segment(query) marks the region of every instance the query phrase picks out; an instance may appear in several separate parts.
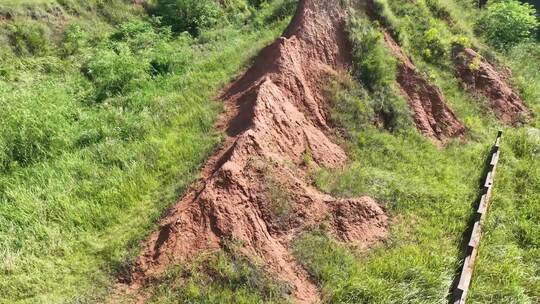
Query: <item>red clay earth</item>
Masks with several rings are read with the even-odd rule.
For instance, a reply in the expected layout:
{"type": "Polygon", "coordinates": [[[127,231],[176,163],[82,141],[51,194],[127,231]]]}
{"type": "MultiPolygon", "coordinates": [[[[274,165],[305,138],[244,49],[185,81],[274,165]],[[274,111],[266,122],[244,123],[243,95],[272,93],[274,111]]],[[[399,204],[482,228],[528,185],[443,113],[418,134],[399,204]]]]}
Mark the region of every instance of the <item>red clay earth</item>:
{"type": "Polygon", "coordinates": [[[453,51],[454,62],[456,66],[456,72],[467,90],[476,95],[486,98],[489,102],[489,106],[495,113],[498,118],[507,124],[514,125],[525,121],[531,116],[531,112],[525,105],[520,97],[514,92],[503,74],[498,72],[486,59],[470,48],[455,47],[453,51]]]}
{"type": "Polygon", "coordinates": [[[407,99],[417,128],[426,136],[442,141],[452,137],[458,137],[464,134],[465,128],[463,124],[458,120],[456,116],[446,103],[443,95],[440,89],[436,86],[430,83],[416,68],[408,56],[404,53],[399,45],[394,40],[389,33],[385,32],[384,39],[387,46],[392,53],[398,60],[398,66],[397,81],[401,92],[407,99]]]}
{"type": "Polygon", "coordinates": [[[327,136],[331,131],[328,122],[328,105],[323,96],[324,79],[328,72],[347,69],[351,65],[350,50],[345,32],[345,13],[338,1],[320,0],[301,0],[295,16],[283,36],[262,51],[251,68],[227,89],[222,97],[226,110],[217,127],[226,133],[224,148],[211,157],[203,169],[201,178],[161,221],[159,230],[150,236],[133,268],[128,288],[135,290],[162,274],[169,266],[190,261],[201,252],[220,249],[226,242],[233,241],[241,247],[241,252],[265,262],[266,269],[294,285],[294,298],[297,303],[311,303],[320,297],[318,289],[307,273],[295,259],[291,251],[292,242],[300,232],[323,223],[341,240],[365,247],[385,237],[387,230],[387,214],[372,198],[338,199],[323,193],[313,187],[307,173],[308,166],[339,168],[347,163],[346,153],[327,136]]]}

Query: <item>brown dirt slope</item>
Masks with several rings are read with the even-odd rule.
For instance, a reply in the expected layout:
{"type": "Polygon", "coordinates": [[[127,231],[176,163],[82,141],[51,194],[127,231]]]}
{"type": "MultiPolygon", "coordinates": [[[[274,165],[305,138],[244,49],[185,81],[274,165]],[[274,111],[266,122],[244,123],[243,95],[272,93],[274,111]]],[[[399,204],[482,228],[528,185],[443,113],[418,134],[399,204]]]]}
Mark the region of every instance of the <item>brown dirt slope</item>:
{"type": "Polygon", "coordinates": [[[456,47],[453,51],[453,56],[457,74],[460,78],[466,89],[474,94],[485,97],[489,102],[489,106],[495,113],[497,117],[505,123],[513,125],[525,121],[531,116],[531,112],[525,105],[521,99],[512,89],[508,83],[505,76],[497,71],[486,59],[470,48],[466,48],[456,47]]]}
{"type": "Polygon", "coordinates": [[[408,56],[404,53],[399,45],[394,40],[389,33],[385,32],[384,37],[386,44],[393,54],[398,60],[398,68],[397,81],[401,92],[407,98],[410,109],[411,108],[413,117],[417,127],[424,135],[441,141],[453,137],[458,137],[464,134],[465,128],[447,104],[441,91],[438,87],[430,83],[416,68],[408,56]]]}
{"type": "Polygon", "coordinates": [[[326,222],[335,235],[346,241],[365,247],[385,236],[387,228],[387,217],[384,210],[371,198],[337,199],[321,192],[311,186],[306,173],[305,159],[308,155],[317,166],[340,167],[346,163],[347,157],[343,149],[331,141],[326,134],[329,130],[327,108],[322,92],[324,75],[327,71],[347,68],[350,64],[349,49],[344,29],[345,13],[340,7],[339,0],[302,0],[295,16],[283,36],[262,51],[251,68],[222,95],[227,110],[218,125],[227,135],[223,149],[211,158],[203,169],[203,176],[161,221],[159,230],[152,234],[146,242],[142,253],[136,262],[129,283],[131,288],[137,288],[159,275],[171,264],[189,261],[201,251],[219,249],[225,241],[236,240],[245,254],[256,257],[265,262],[267,269],[294,286],[294,296],[297,302],[310,303],[319,298],[319,292],[307,273],[295,260],[291,252],[291,241],[303,230],[326,222]]]}

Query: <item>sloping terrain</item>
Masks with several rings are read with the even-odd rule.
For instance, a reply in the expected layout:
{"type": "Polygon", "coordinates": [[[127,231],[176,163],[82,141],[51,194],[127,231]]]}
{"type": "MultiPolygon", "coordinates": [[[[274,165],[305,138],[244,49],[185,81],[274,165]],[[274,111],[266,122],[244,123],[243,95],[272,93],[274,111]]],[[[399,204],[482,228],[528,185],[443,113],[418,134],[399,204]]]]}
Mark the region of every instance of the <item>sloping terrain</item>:
{"type": "Polygon", "coordinates": [[[461,245],[476,204],[487,155],[497,130],[503,130],[500,165],[469,297],[471,303],[540,303],[540,191],[540,75],[540,49],[532,10],[516,1],[489,1],[485,9],[468,0],[230,0],[216,1],[170,0],[5,0],[0,5],[0,303],[159,303],[252,304],[301,303],[445,303],[462,261],[461,245]]]}
{"type": "Polygon", "coordinates": [[[456,70],[466,89],[480,97],[485,97],[488,101],[488,107],[495,112],[496,116],[507,124],[514,124],[525,122],[531,115],[530,111],[525,105],[520,97],[513,90],[506,80],[488,61],[475,51],[469,48],[458,48],[453,49],[454,61],[456,65],[456,70]]]}
{"type": "Polygon", "coordinates": [[[306,157],[310,157],[317,166],[336,168],[346,164],[347,157],[343,149],[331,141],[326,134],[329,130],[326,104],[322,94],[324,75],[330,70],[342,70],[350,65],[349,49],[344,29],[345,21],[345,9],[333,2],[321,0],[305,0],[300,2],[296,15],[283,36],[262,51],[246,74],[229,87],[222,97],[227,110],[220,124],[228,136],[221,151],[210,159],[204,169],[202,179],[169,213],[162,221],[160,229],[150,237],[141,256],[136,262],[130,282],[131,287],[135,288],[161,273],[171,264],[189,261],[202,251],[219,248],[223,241],[238,241],[246,255],[261,257],[264,261],[267,269],[293,284],[295,297],[298,302],[310,303],[319,297],[317,288],[311,281],[308,275],[296,261],[291,252],[292,240],[303,230],[326,222],[337,237],[345,241],[367,246],[386,235],[387,217],[383,209],[372,198],[337,199],[314,188],[306,175],[306,157]],[[273,193],[285,196],[285,201],[280,201],[273,193]],[[270,184],[269,178],[278,182],[270,184]]]}
{"type": "Polygon", "coordinates": [[[399,61],[398,65],[397,82],[402,93],[408,100],[417,128],[425,135],[443,141],[449,138],[458,137],[464,134],[465,128],[447,104],[440,89],[428,81],[416,68],[409,57],[404,53],[388,32],[384,32],[384,37],[386,44],[393,54],[399,61]]]}
{"type": "Polygon", "coordinates": [[[138,244],[155,226],[161,215],[196,178],[200,167],[219,143],[219,136],[212,127],[220,111],[218,104],[210,101],[240,72],[244,70],[259,51],[283,32],[292,16],[295,3],[290,1],[272,1],[257,9],[240,0],[234,3],[246,5],[230,8],[214,6],[221,16],[201,30],[199,36],[172,33],[169,26],[157,20],[130,0],[88,1],[78,0],[56,1],[27,0],[6,4],[13,17],[0,23],[0,199],[0,303],[103,303],[109,289],[139,250],[138,244]],[[61,9],[62,15],[50,15],[45,2],[57,3],[50,6],[61,9]]]}

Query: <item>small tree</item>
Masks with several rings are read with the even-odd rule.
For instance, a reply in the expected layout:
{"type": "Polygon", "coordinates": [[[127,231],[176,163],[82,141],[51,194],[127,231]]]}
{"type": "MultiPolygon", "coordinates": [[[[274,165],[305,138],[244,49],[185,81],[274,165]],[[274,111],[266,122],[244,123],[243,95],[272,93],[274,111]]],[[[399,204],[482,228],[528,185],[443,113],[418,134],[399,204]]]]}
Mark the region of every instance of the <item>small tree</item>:
{"type": "Polygon", "coordinates": [[[171,26],[174,32],[182,32],[186,31],[194,36],[198,35],[201,29],[215,23],[220,13],[220,7],[217,1],[197,0],[158,0],[156,8],[158,15],[162,16],[164,23],[171,26]]]}
{"type": "Polygon", "coordinates": [[[506,1],[496,2],[488,6],[487,11],[479,20],[477,25],[480,32],[484,35],[488,42],[499,49],[506,50],[519,43],[529,40],[536,32],[539,23],[535,16],[536,12],[535,8],[529,4],[523,4],[515,0],[508,0],[506,1]]]}

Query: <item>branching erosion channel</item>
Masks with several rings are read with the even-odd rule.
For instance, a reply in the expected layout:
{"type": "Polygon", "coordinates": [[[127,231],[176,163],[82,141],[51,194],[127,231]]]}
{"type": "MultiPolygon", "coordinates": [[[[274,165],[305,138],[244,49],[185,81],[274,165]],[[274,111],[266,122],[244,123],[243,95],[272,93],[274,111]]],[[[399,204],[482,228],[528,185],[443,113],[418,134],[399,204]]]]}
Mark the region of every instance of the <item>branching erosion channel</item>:
{"type": "Polygon", "coordinates": [[[481,194],[481,198],[472,223],[472,230],[465,251],[465,257],[459,279],[456,283],[452,296],[451,303],[458,304],[465,304],[467,295],[470,285],[478,252],[481,236],[481,231],[489,206],[489,204],[493,189],[496,170],[500,155],[500,143],[502,135],[502,131],[499,131],[494,145],[491,151],[485,181],[482,188],[481,194]]]}

